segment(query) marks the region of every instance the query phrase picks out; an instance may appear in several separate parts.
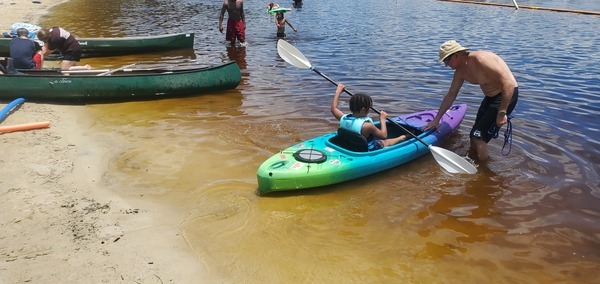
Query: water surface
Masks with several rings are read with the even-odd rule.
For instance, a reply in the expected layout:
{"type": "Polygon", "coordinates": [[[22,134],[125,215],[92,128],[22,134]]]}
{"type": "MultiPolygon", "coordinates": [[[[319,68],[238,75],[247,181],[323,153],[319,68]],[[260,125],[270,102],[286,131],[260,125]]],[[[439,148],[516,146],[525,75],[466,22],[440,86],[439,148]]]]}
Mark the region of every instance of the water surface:
{"type": "MultiPolygon", "coordinates": [[[[231,283],[295,283],[300,282],[487,283],[589,282],[600,277],[600,138],[597,118],[600,113],[600,57],[599,16],[432,1],[311,1],[285,15],[299,31],[287,29],[288,39],[322,72],[347,85],[351,91],[371,94],[377,107],[396,115],[419,110],[437,108],[451,81],[452,71],[436,63],[439,44],[453,38],[474,50],[493,50],[508,62],[520,85],[520,98],[513,121],[513,140],[511,154],[503,157],[501,139],[490,142],[491,163],[472,176],[446,174],[429,155],[407,165],[355,181],[317,189],[258,197],[255,173],[259,165],[271,155],[295,143],[337,129],[328,109],[335,87],[312,71],[290,66],[277,56],[274,19],[265,12],[266,2],[246,1],[248,48],[228,48],[217,28],[221,2],[205,0],[103,1],[73,0],[58,7],[41,25],[61,25],[80,37],[145,35],[175,32],[196,32],[194,51],[83,60],[97,68],[121,66],[133,62],[144,64],[218,64],[234,59],[242,69],[242,84],[235,90],[180,99],[87,106],[96,123],[84,133],[89,140],[109,148],[109,169],[101,183],[126,196],[152,198],[190,213],[176,222],[193,250],[205,261],[212,277],[229,279],[231,283]]],[[[464,85],[457,101],[471,106],[459,132],[442,146],[462,155],[468,150],[468,133],[482,96],[478,86],[464,85]]],[[[552,1],[517,1],[523,5],[589,10],[598,10],[597,1],[552,1]]],[[[292,1],[279,3],[291,7],[292,1]]]]}

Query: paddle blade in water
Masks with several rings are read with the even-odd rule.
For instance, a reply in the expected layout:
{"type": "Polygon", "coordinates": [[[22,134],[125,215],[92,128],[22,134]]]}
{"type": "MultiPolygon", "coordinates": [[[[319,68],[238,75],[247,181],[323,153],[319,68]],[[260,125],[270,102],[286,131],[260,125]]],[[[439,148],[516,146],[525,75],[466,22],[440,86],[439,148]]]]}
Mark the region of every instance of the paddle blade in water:
{"type": "Polygon", "coordinates": [[[311,65],[307,58],[297,49],[292,45],[288,43],[284,40],[280,39],[277,44],[277,50],[280,57],[290,64],[296,67],[306,69],[311,68],[311,65]]]}
{"type": "Polygon", "coordinates": [[[473,165],[463,158],[451,151],[438,147],[429,145],[429,149],[440,166],[441,166],[446,170],[451,173],[464,173],[473,174],[477,173],[477,169],[473,165]]]}

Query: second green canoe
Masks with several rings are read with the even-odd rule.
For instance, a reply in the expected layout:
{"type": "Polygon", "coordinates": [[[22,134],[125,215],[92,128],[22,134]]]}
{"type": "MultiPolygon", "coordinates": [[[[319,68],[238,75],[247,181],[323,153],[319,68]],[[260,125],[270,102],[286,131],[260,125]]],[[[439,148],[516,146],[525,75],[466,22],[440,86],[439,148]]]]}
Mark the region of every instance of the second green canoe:
{"type": "MultiPolygon", "coordinates": [[[[178,33],[174,34],[170,34],[151,36],[129,37],[86,38],[77,38],[82,48],[82,57],[92,57],[111,56],[142,53],[155,52],[189,48],[193,48],[194,40],[194,33],[178,33]]],[[[0,57],[9,57],[9,48],[10,38],[0,38],[0,57]]]]}

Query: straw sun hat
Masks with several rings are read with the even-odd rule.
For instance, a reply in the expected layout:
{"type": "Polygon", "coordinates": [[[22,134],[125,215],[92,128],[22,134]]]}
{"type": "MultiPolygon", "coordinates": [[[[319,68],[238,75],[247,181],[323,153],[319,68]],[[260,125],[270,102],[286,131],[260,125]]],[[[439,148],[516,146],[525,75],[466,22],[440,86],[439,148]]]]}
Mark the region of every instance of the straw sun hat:
{"type": "Polygon", "coordinates": [[[438,64],[440,63],[449,56],[457,52],[465,50],[469,50],[469,48],[464,47],[459,44],[456,40],[451,40],[444,42],[440,47],[438,64]]]}

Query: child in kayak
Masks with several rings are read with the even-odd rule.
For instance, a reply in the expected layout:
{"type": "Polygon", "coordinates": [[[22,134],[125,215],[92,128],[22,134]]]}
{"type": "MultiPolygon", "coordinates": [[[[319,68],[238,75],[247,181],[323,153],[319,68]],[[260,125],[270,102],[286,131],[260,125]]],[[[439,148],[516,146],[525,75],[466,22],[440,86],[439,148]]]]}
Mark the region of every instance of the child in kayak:
{"type": "Polygon", "coordinates": [[[388,114],[384,111],[380,111],[379,117],[381,129],[377,128],[374,124],[371,118],[367,116],[373,104],[371,97],[360,93],[352,96],[349,101],[349,105],[351,114],[344,114],[338,107],[340,94],[344,91],[345,87],[341,82],[337,87],[330,109],[334,117],[340,121],[340,127],[362,135],[366,138],[369,144],[369,151],[378,149],[394,145],[406,139],[406,134],[395,138],[387,138],[387,130],[386,121],[388,114]]]}

